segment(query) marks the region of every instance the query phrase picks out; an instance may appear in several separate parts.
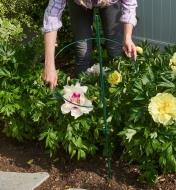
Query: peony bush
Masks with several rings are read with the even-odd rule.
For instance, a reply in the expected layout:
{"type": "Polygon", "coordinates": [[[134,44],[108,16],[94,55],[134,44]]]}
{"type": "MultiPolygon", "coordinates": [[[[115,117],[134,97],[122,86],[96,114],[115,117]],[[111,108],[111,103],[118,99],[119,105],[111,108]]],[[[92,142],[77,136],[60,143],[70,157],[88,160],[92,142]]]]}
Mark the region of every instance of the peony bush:
{"type": "Polygon", "coordinates": [[[138,55],[138,60],[133,68],[133,76],[128,83],[129,87],[126,92],[129,93],[128,98],[125,104],[125,118],[124,127],[118,135],[122,138],[122,143],[124,146],[124,151],[123,158],[128,160],[131,163],[138,163],[142,172],[141,179],[146,180],[151,183],[156,182],[158,174],[171,172],[169,173],[176,172],[176,150],[175,148],[176,138],[175,134],[176,130],[176,90],[176,76],[171,64],[175,50],[174,48],[166,48],[165,52],[161,52],[156,48],[147,45],[143,47],[143,54],[138,55]]]}
{"type": "MultiPolygon", "coordinates": [[[[100,68],[98,63],[94,65],[90,68],[77,79],[71,79],[69,75],[61,71],[58,71],[59,79],[59,83],[57,88],[54,92],[49,90],[42,81],[42,72],[43,66],[39,63],[41,59],[43,51],[42,46],[43,37],[39,27],[47,1],[42,1],[40,7],[37,3],[33,3],[26,1],[9,1],[3,0],[0,4],[0,87],[0,118],[2,131],[8,136],[16,139],[21,142],[25,140],[33,140],[41,142],[51,156],[63,149],[69,154],[71,158],[84,159],[88,155],[93,155],[97,152],[105,153],[104,147],[105,143],[105,133],[101,97],[100,78],[99,80],[100,68]],[[30,41],[23,33],[30,33],[30,41]],[[36,38],[33,38],[33,33],[35,33],[36,38]]],[[[135,62],[123,56],[121,56],[109,63],[104,63],[103,72],[105,80],[105,90],[107,110],[107,119],[109,136],[111,143],[110,151],[115,154],[119,149],[119,145],[123,147],[123,153],[120,159],[133,163],[138,164],[141,174],[141,179],[152,183],[156,181],[159,174],[176,173],[176,57],[176,47],[166,47],[162,53],[157,47],[153,47],[147,43],[141,43],[137,48],[138,56],[135,62]]],[[[68,27],[63,28],[59,39],[62,39],[59,47],[64,47],[67,43],[72,41],[72,36],[68,14],[65,14],[63,20],[68,27]]],[[[64,52],[63,57],[69,55],[74,56],[73,52],[68,49],[64,52]]],[[[93,59],[98,60],[96,54],[93,59]]],[[[106,58],[106,53],[102,55],[106,58]]]]}
{"type": "MultiPolygon", "coordinates": [[[[58,70],[59,80],[58,86],[54,91],[50,91],[43,82],[42,77],[43,64],[36,64],[40,57],[41,51],[37,44],[39,44],[37,39],[25,45],[17,43],[18,48],[14,49],[14,39],[11,44],[3,43],[3,37],[4,31],[0,31],[0,37],[2,41],[0,45],[0,51],[1,55],[0,60],[0,116],[3,120],[5,125],[2,128],[5,134],[20,141],[29,140],[41,141],[44,145],[51,156],[56,152],[64,149],[69,154],[71,158],[83,159],[88,155],[93,155],[97,152],[105,153],[104,147],[105,141],[105,133],[101,98],[100,77],[100,68],[98,64],[94,65],[76,79],[71,79],[69,75],[58,70]]],[[[158,174],[176,172],[176,84],[175,59],[176,47],[167,47],[162,53],[157,47],[153,47],[146,42],[137,47],[138,55],[136,62],[123,56],[119,56],[110,63],[105,63],[103,70],[105,86],[105,91],[107,111],[107,121],[109,129],[110,149],[111,153],[116,152],[115,150],[119,150],[119,146],[123,146],[123,153],[121,159],[139,165],[141,173],[141,179],[150,182],[155,182],[158,174]]],[[[22,31],[20,29],[16,36],[21,35],[22,31]]],[[[9,27],[18,27],[12,23],[9,27]]],[[[9,39],[15,37],[10,35],[9,39]]]]}

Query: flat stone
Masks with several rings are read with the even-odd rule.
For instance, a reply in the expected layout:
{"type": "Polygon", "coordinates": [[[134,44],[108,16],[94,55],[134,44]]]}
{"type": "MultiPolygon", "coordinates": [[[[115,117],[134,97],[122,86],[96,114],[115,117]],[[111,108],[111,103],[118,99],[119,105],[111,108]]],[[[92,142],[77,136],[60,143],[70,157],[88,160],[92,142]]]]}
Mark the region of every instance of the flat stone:
{"type": "Polygon", "coordinates": [[[33,173],[22,173],[10,172],[6,172],[0,171],[0,190],[33,190],[45,181],[49,176],[49,174],[45,172],[33,173]]]}

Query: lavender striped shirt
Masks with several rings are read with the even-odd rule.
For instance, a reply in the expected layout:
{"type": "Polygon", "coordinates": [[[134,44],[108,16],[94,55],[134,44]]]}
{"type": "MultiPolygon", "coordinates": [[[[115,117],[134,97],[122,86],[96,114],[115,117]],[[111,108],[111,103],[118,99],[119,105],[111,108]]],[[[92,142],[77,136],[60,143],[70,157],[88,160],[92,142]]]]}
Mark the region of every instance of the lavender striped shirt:
{"type": "MultiPolygon", "coordinates": [[[[62,20],[61,22],[62,13],[64,9],[66,4],[66,0],[49,0],[49,3],[45,11],[43,23],[43,31],[45,32],[56,31],[62,27],[62,20]]],[[[122,11],[122,17],[121,15],[120,21],[124,23],[129,23],[135,26],[137,22],[136,18],[136,14],[137,0],[109,0],[108,5],[111,5],[118,2],[118,1],[121,3],[122,11]]],[[[100,0],[86,0],[84,6],[85,6],[90,9],[91,9],[94,7],[101,7],[102,5],[100,0]]],[[[80,0],[75,0],[76,3],[80,5],[80,0]]]]}

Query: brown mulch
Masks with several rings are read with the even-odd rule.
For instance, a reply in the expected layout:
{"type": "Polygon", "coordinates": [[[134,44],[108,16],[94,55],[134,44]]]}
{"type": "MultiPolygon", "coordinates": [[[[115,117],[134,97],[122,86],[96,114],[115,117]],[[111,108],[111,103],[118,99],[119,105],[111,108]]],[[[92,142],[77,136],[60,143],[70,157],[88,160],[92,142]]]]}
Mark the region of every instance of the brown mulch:
{"type": "Polygon", "coordinates": [[[107,181],[107,173],[105,167],[104,159],[100,156],[90,157],[83,161],[70,160],[68,156],[63,151],[59,151],[56,157],[51,159],[49,157],[45,152],[42,145],[37,142],[32,142],[20,143],[15,140],[5,137],[6,136],[0,132],[0,171],[25,172],[39,172],[44,171],[50,173],[50,178],[39,187],[35,190],[64,190],[72,187],[79,188],[77,187],[84,188],[90,190],[176,190],[176,175],[161,176],[158,183],[154,187],[150,187],[144,184],[141,184],[138,180],[139,173],[137,167],[133,166],[129,166],[116,160],[113,161],[113,176],[112,180],[107,181]]]}

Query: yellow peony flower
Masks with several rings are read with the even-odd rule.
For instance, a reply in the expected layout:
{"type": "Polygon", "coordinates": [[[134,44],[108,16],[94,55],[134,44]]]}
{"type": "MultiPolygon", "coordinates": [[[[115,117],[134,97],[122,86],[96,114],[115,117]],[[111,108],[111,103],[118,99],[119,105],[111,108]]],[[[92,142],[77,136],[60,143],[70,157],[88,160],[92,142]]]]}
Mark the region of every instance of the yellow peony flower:
{"type": "Polygon", "coordinates": [[[143,49],[141,47],[137,46],[136,45],[136,49],[137,53],[142,55],[143,53],[143,49]]]}
{"type": "Polygon", "coordinates": [[[108,76],[108,81],[111,85],[115,85],[119,84],[122,80],[122,75],[117,71],[115,71],[108,76]]]}
{"type": "Polygon", "coordinates": [[[176,71],[176,52],[175,52],[170,60],[170,63],[169,64],[171,68],[175,73],[176,71]]]}
{"type": "Polygon", "coordinates": [[[176,123],[176,97],[169,93],[158,93],[155,97],[151,98],[148,108],[149,112],[150,113],[152,117],[155,122],[160,123],[164,125],[169,125],[174,123],[175,121],[176,123]]]}

